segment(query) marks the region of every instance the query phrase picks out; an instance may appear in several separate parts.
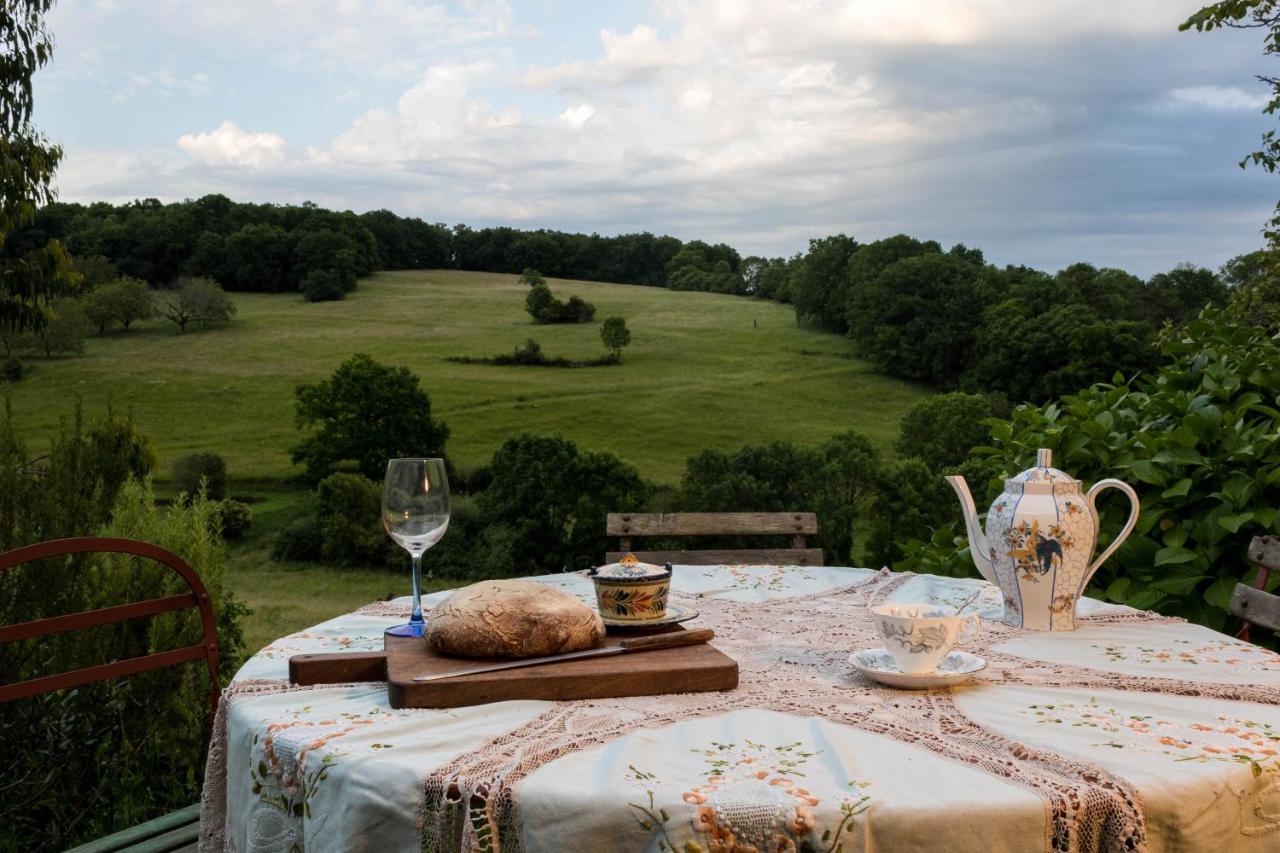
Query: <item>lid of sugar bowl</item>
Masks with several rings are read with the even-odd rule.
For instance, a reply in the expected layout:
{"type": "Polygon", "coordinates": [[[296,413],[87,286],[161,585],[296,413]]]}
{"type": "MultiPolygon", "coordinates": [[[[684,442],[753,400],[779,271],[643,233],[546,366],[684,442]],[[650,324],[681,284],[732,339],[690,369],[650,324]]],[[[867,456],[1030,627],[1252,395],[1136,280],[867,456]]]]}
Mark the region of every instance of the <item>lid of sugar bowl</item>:
{"type": "Polygon", "coordinates": [[[670,564],[663,566],[641,562],[632,554],[628,554],[617,562],[605,565],[591,570],[590,575],[604,579],[629,580],[643,580],[660,578],[671,574],[671,568],[670,564]]]}

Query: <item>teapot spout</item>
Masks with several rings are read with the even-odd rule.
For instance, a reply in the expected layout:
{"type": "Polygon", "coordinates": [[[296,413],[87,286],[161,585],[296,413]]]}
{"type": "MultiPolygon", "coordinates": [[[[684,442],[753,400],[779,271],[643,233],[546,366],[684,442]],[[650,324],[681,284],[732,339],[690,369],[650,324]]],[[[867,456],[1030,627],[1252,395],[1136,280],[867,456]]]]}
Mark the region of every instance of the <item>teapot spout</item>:
{"type": "Polygon", "coordinates": [[[953,475],[945,478],[960,499],[972,556],[977,569],[984,579],[994,584],[999,584],[990,555],[990,548],[986,537],[979,523],[976,505],[965,480],[962,476],[953,475]]]}

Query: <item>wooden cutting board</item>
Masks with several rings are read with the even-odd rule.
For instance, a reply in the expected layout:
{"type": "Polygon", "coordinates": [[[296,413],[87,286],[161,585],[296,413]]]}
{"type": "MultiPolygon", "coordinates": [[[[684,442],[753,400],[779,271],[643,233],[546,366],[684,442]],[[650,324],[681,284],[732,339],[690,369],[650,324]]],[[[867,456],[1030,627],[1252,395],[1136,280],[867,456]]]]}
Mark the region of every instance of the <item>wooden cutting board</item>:
{"type": "MultiPolygon", "coordinates": [[[[432,652],[423,640],[403,639],[388,642],[386,651],[293,655],[289,662],[290,682],[302,685],[386,680],[392,708],[444,708],[468,706],[515,699],[566,700],[729,690],[738,685],[738,663],[707,643],[585,659],[415,683],[413,677],[483,664],[485,660],[448,657],[432,652]]],[[[617,645],[624,637],[607,636],[604,645],[617,645]]]]}

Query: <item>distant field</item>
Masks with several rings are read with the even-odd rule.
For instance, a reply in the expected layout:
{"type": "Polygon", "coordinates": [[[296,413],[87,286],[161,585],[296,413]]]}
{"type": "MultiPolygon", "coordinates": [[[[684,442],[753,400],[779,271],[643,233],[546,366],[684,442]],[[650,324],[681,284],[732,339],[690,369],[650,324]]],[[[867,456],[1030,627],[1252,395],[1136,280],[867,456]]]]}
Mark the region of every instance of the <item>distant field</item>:
{"type": "Polygon", "coordinates": [[[497,354],[533,336],[549,355],[583,359],[600,355],[599,322],[583,326],[535,326],[523,309],[525,289],[514,276],[450,271],[382,273],[364,281],[345,302],[307,304],[294,295],[234,294],[238,317],[229,327],[176,334],[171,324],[153,320],[90,342],[85,357],[33,361],[36,371],[10,390],[19,431],[36,447],[45,441],[78,394],[92,415],[112,399],[118,409],[130,411],[161,452],[161,478],[176,455],[209,448],[225,456],[233,480],[276,480],[294,473],[287,451],[299,438],[293,422],[293,387],[328,375],[348,355],[362,351],[385,363],[410,366],[431,394],[434,411],[453,431],[447,451],[463,469],[483,465],[505,438],[523,431],[560,433],[587,449],[611,451],[638,467],[648,480],[676,483],[688,456],[700,450],[779,440],[812,443],[853,427],[887,451],[904,409],[929,393],[927,389],[878,375],[838,336],[798,327],[790,307],[736,297],[587,282],[550,281],[560,298],[576,294],[597,305],[597,321],[614,314],[625,316],[634,336],[620,366],[568,369],[453,364],[444,356],[497,354]]]}

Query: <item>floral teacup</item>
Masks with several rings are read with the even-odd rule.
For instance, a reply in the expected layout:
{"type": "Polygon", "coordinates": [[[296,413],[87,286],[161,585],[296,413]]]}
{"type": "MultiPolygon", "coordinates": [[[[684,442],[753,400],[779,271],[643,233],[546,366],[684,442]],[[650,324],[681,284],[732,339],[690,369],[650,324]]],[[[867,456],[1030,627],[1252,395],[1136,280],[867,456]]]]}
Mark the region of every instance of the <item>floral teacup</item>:
{"type": "Polygon", "coordinates": [[[934,672],[940,663],[957,643],[971,641],[978,636],[980,621],[977,614],[957,615],[956,608],[944,605],[908,603],[881,605],[871,608],[878,629],[890,653],[903,673],[917,674],[934,672]],[[964,627],[972,625],[972,633],[966,637],[961,637],[964,627]]]}

